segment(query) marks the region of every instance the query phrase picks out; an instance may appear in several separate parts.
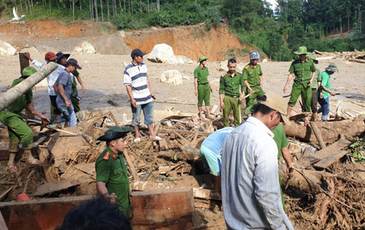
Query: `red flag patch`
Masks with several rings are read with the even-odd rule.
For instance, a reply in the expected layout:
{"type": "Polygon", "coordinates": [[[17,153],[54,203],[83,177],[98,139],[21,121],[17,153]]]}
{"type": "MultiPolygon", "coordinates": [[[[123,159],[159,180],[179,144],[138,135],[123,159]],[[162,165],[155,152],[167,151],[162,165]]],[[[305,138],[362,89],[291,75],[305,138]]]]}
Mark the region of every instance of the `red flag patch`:
{"type": "Polygon", "coordinates": [[[112,156],[113,159],[115,160],[117,157],[117,155],[113,153],[112,156]]]}
{"type": "Polygon", "coordinates": [[[107,151],[103,158],[104,160],[108,160],[110,156],[110,153],[108,152],[107,151]]]}

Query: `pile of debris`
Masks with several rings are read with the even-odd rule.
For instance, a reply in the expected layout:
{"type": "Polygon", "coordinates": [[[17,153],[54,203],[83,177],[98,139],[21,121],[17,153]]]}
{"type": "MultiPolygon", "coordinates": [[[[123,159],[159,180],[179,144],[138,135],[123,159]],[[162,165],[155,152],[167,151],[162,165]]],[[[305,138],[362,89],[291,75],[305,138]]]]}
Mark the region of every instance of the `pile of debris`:
{"type": "MultiPolygon", "coordinates": [[[[348,146],[352,143],[346,139],[365,133],[364,117],[348,118],[341,117],[329,122],[312,122],[310,126],[305,126],[301,120],[303,115],[294,116],[291,126],[284,126],[286,133],[290,140],[290,149],[296,171],[291,179],[287,178],[285,164],[281,161],[279,167],[285,193],[287,212],[295,227],[319,228],[324,229],[335,226],[341,228],[364,227],[365,212],[363,212],[365,192],[364,188],[365,164],[353,162],[348,146]]],[[[207,222],[214,222],[212,229],[220,229],[225,225],[220,207],[220,196],[212,188],[207,170],[203,168],[204,162],[199,150],[204,139],[217,129],[222,128],[221,118],[200,122],[197,116],[170,116],[158,122],[155,126],[155,131],[163,140],[153,141],[149,139],[146,128],[141,127],[142,141],[138,143],[133,142],[134,137],[132,133],[127,136],[128,144],[124,156],[126,160],[132,189],[138,191],[167,190],[188,187],[193,187],[195,207],[201,218],[199,225],[206,226],[207,222]],[[214,216],[208,219],[206,211],[198,210],[213,210],[214,216]]],[[[95,161],[105,147],[105,143],[96,141],[108,128],[119,124],[111,112],[101,113],[95,114],[83,114],[81,122],[75,127],[64,130],[38,132],[38,138],[34,150],[44,162],[42,169],[27,168],[26,164],[19,162],[17,178],[11,184],[3,177],[1,200],[9,193],[8,200],[16,199],[18,194],[24,193],[23,188],[28,188],[27,194],[31,197],[63,197],[95,194],[95,161]]]]}
{"type": "Polygon", "coordinates": [[[359,51],[355,49],[355,51],[351,52],[333,52],[335,53],[327,52],[321,52],[316,50],[315,49],[314,54],[319,55],[318,57],[324,59],[336,59],[352,61],[352,62],[365,63],[365,52],[361,51],[359,51]]]}

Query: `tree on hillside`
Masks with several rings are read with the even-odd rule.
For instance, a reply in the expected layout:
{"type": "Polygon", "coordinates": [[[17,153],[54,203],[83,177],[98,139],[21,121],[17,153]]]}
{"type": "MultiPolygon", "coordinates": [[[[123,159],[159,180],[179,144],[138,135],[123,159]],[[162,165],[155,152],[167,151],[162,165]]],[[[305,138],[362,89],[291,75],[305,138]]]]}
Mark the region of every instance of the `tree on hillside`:
{"type": "Polygon", "coordinates": [[[262,0],[222,0],[222,11],[223,17],[227,18],[229,23],[236,29],[240,29],[242,28],[247,31],[251,30],[253,27],[253,22],[256,17],[264,14],[264,8],[262,0]]]}

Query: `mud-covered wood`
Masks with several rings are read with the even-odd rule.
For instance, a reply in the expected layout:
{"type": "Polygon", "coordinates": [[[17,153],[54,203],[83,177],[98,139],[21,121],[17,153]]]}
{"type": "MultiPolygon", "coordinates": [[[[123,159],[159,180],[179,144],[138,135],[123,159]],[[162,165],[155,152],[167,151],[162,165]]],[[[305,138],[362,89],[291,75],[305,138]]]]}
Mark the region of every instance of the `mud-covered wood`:
{"type": "Polygon", "coordinates": [[[35,196],[41,196],[55,192],[64,190],[75,186],[80,185],[80,182],[76,180],[71,180],[73,181],[60,182],[48,183],[40,185],[34,195],[35,196]]]}
{"type": "MultiPolygon", "coordinates": [[[[316,122],[312,122],[316,125],[322,137],[322,138],[325,143],[329,143],[334,141],[338,139],[340,135],[347,137],[351,137],[356,136],[361,134],[365,131],[364,116],[359,116],[351,120],[334,121],[324,122],[320,121],[316,122]]],[[[287,136],[296,138],[302,141],[307,141],[314,142],[318,141],[316,137],[309,126],[305,126],[301,123],[291,122],[291,125],[284,125],[284,129],[287,136]]]]}
{"type": "Polygon", "coordinates": [[[139,192],[132,192],[131,203],[133,216],[132,223],[134,230],[161,229],[185,230],[193,227],[194,197],[192,188],[184,188],[180,189],[168,190],[161,191],[139,192]]]}

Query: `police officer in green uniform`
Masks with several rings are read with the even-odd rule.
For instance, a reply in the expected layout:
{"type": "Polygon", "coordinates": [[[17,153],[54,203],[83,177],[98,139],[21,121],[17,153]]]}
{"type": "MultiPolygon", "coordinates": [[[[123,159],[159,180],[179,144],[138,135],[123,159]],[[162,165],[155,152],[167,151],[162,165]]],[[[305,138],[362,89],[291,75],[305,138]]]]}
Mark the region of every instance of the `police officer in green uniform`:
{"type": "Polygon", "coordinates": [[[291,112],[297,101],[300,95],[302,95],[304,109],[306,113],[311,111],[311,86],[316,72],[316,68],[313,61],[306,57],[308,53],[306,46],[302,46],[294,53],[298,55],[299,59],[293,61],[289,69],[290,75],[289,73],[288,78],[283,90],[284,94],[285,93],[292,78],[295,76],[293,84],[287,111],[287,116],[290,117],[291,112]]]}
{"type": "Polygon", "coordinates": [[[195,92],[195,96],[198,96],[198,102],[197,107],[198,105],[199,116],[202,122],[204,119],[202,113],[202,107],[203,101],[204,101],[207,112],[207,118],[211,118],[210,115],[210,95],[212,91],[212,88],[208,79],[209,72],[207,66],[206,68],[207,58],[204,56],[200,56],[199,61],[199,65],[194,71],[194,80],[195,92]]]}
{"type": "Polygon", "coordinates": [[[243,75],[237,72],[236,69],[237,64],[236,59],[232,58],[228,60],[228,67],[229,71],[225,75],[221,77],[219,91],[220,105],[223,110],[223,123],[225,127],[229,127],[229,117],[231,110],[233,110],[234,122],[235,126],[239,126],[241,123],[241,115],[240,100],[244,100],[246,88],[244,82],[243,75]],[[239,92],[241,87],[241,93],[239,92]]]}
{"type": "MultiPolygon", "coordinates": [[[[319,69],[317,68],[316,67],[315,79],[314,77],[313,82],[311,86],[312,94],[311,107],[312,113],[312,117],[313,121],[315,121],[317,120],[318,108],[317,110],[318,98],[318,88],[320,87],[321,83],[321,73],[319,69]]],[[[317,60],[315,55],[312,55],[308,58],[311,59],[316,64],[318,64],[318,60],[317,60]]]]}
{"type": "Polygon", "coordinates": [[[251,112],[249,108],[253,105],[256,98],[265,94],[265,93],[262,88],[263,88],[263,79],[262,75],[263,75],[261,67],[258,63],[259,59],[260,61],[260,56],[258,51],[254,50],[250,52],[250,63],[244,67],[243,72],[243,77],[245,82],[246,88],[246,95],[250,94],[246,99],[246,108],[245,112],[249,117],[251,114],[251,112]]]}
{"type": "Polygon", "coordinates": [[[124,213],[126,217],[130,217],[130,189],[126,163],[123,156],[123,152],[127,144],[125,137],[133,129],[129,127],[122,127],[114,126],[106,131],[104,135],[98,138],[97,140],[106,141],[106,148],[100,155],[96,161],[95,165],[96,171],[96,184],[98,193],[102,194],[110,203],[116,203],[120,211],[124,213]]]}
{"type": "MultiPolygon", "coordinates": [[[[23,121],[21,113],[25,108],[32,114],[37,116],[41,118],[44,124],[48,124],[50,120],[34,109],[31,103],[33,94],[31,89],[13,102],[7,108],[0,112],[0,121],[8,128],[9,140],[9,149],[10,155],[8,164],[10,173],[15,173],[17,169],[14,164],[14,160],[17,153],[19,149],[19,144],[21,143],[24,150],[24,154],[27,159],[28,163],[35,165],[39,165],[43,162],[34,158],[31,153],[31,149],[33,146],[33,132],[31,128],[23,121]]],[[[19,78],[14,80],[11,87],[13,87],[20,83],[25,79],[36,72],[38,71],[33,67],[27,67],[23,69],[22,76],[19,78]]]]}
{"type": "Polygon", "coordinates": [[[85,88],[79,72],[77,70],[72,73],[74,76],[72,88],[71,95],[71,101],[74,108],[75,112],[76,113],[80,111],[80,106],[79,102],[81,99],[82,98],[78,95],[77,82],[78,81],[80,83],[81,87],[81,90],[84,94],[86,90],[85,88]],[[76,78],[77,80],[76,82],[76,78]]]}
{"type": "MultiPolygon", "coordinates": [[[[294,169],[292,164],[291,155],[288,147],[289,143],[285,134],[285,132],[284,128],[280,123],[276,128],[272,130],[272,131],[274,135],[274,141],[276,142],[278,149],[278,160],[280,160],[281,154],[282,152],[282,154],[287,166],[287,176],[288,178],[292,177],[294,173],[294,169]]],[[[282,190],[280,185],[282,202],[284,211],[285,211],[285,209],[284,198],[282,190]]],[[[279,175],[279,184],[281,180],[281,178],[280,173],[279,175]]]]}

